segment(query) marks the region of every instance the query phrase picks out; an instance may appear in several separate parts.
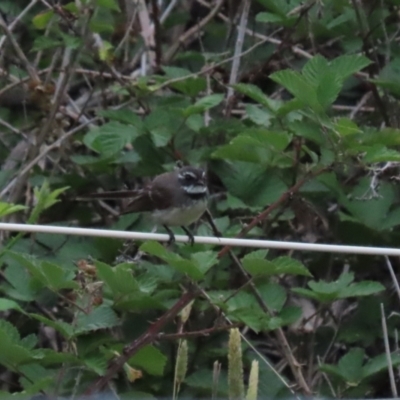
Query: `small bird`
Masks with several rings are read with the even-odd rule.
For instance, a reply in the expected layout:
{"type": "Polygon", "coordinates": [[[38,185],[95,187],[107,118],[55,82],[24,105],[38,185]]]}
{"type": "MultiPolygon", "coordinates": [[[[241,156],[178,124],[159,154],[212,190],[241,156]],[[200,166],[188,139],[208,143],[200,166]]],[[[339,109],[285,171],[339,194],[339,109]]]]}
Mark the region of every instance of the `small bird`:
{"type": "Polygon", "coordinates": [[[190,166],[181,166],[173,171],[164,173],[155,177],[152,181],[141,189],[137,190],[116,191],[96,193],[85,196],[86,199],[118,199],[127,198],[131,199],[130,203],[122,210],[121,214],[125,214],[137,212],[150,212],[154,222],[158,225],[163,225],[170,237],[169,244],[173,243],[175,239],[173,232],[169,228],[169,226],[180,226],[188,236],[192,246],[194,243],[194,238],[187,226],[198,220],[207,209],[208,193],[206,178],[206,174],[203,169],[190,166]]]}

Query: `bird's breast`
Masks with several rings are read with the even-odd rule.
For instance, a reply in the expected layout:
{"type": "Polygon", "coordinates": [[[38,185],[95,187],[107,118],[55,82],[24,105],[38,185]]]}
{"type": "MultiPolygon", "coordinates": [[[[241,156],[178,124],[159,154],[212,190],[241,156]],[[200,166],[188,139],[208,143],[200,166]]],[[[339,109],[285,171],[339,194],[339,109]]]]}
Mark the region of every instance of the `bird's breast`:
{"type": "Polygon", "coordinates": [[[207,199],[206,198],[193,202],[188,203],[181,207],[174,207],[162,210],[155,210],[152,215],[156,223],[165,225],[176,226],[186,226],[198,220],[205,211],[207,207],[207,199]]]}

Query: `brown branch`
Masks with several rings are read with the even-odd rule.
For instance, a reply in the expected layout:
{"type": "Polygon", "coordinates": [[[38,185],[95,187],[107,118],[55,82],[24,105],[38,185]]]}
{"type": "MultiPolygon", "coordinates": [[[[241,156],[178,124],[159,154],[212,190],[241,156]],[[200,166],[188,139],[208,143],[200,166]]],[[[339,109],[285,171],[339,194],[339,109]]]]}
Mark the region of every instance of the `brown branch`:
{"type": "MultiPolygon", "coordinates": [[[[252,229],[259,223],[265,219],[269,214],[287,200],[291,198],[293,194],[297,192],[308,180],[317,176],[326,171],[325,167],[318,170],[314,173],[310,173],[300,180],[293,186],[281,195],[279,199],[272,204],[257,216],[234,237],[238,238],[242,237],[252,229]]],[[[222,249],[218,254],[218,258],[220,258],[226,254],[230,250],[231,246],[228,245],[222,248],[222,249]]]]}
{"type": "Polygon", "coordinates": [[[0,25],[11,44],[16,54],[24,66],[26,70],[32,81],[36,82],[40,82],[40,79],[36,71],[30,63],[21,48],[8,27],[1,14],[0,15],[0,25]]]}
{"type": "Polygon", "coordinates": [[[190,39],[197,34],[199,30],[202,28],[212,19],[217,15],[225,0],[218,0],[216,4],[212,10],[198,23],[183,34],[176,43],[174,43],[168,51],[165,57],[165,61],[168,63],[174,56],[180,47],[181,46],[185,46],[190,39]]]}
{"type": "Polygon", "coordinates": [[[85,391],[85,395],[89,395],[102,390],[114,376],[135,353],[144,346],[153,342],[158,338],[159,333],[169,321],[173,319],[179,312],[195,298],[197,292],[193,290],[184,293],[176,303],[168,310],[155,322],[149,327],[147,331],[131,343],[124,347],[123,353],[112,362],[104,376],[101,377],[96,381],[85,391]]]}

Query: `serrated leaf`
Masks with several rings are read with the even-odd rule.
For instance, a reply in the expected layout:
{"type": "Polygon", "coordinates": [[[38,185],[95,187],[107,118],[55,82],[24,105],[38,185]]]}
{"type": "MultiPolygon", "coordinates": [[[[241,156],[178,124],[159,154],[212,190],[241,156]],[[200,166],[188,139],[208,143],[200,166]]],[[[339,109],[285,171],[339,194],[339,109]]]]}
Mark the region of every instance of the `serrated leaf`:
{"type": "Polygon", "coordinates": [[[335,59],[330,62],[330,66],[332,70],[336,74],[343,80],[355,73],[358,72],[367,66],[371,64],[371,60],[366,57],[362,55],[343,55],[335,59]]]}
{"type": "Polygon", "coordinates": [[[367,296],[381,292],[387,289],[381,283],[372,281],[362,281],[360,282],[351,284],[351,285],[341,290],[339,296],[340,298],[355,297],[367,296]]]}
{"type": "Polygon", "coordinates": [[[33,17],[32,22],[36,29],[38,29],[42,30],[46,28],[49,22],[54,14],[54,10],[49,10],[44,12],[40,13],[33,17]]]}
{"type": "Polygon", "coordinates": [[[20,205],[15,205],[3,202],[0,202],[0,218],[4,216],[18,211],[25,210],[27,207],[20,205]]]}
{"type": "Polygon", "coordinates": [[[67,340],[73,336],[73,327],[71,324],[58,320],[55,321],[38,314],[31,313],[30,316],[36,319],[44,324],[49,326],[53,328],[63,335],[67,340]]]}
{"type": "Polygon", "coordinates": [[[327,60],[323,56],[319,55],[315,55],[315,56],[306,62],[302,69],[302,74],[309,83],[315,87],[319,85],[321,80],[321,76],[327,72],[329,72],[329,66],[327,60]]]}
{"type": "Polygon", "coordinates": [[[142,127],[143,124],[141,119],[136,113],[131,110],[127,109],[122,109],[114,110],[109,109],[105,110],[101,110],[97,111],[97,114],[104,117],[114,121],[120,122],[126,124],[132,125],[138,128],[142,127]]]}
{"type": "Polygon", "coordinates": [[[167,361],[167,357],[159,350],[152,345],[148,345],[139,350],[134,356],[129,359],[128,363],[133,366],[138,367],[145,370],[149,374],[156,376],[163,376],[165,366],[167,361]]]}
{"type": "Polygon", "coordinates": [[[290,258],[291,257],[279,257],[279,258],[269,261],[265,259],[246,258],[242,259],[243,266],[250,274],[255,275],[267,275],[288,274],[308,276],[312,276],[305,266],[298,261],[290,258]]]}
{"type": "Polygon", "coordinates": [[[339,370],[342,376],[345,377],[347,383],[352,385],[356,385],[362,380],[363,376],[363,371],[362,366],[365,352],[364,349],[358,348],[352,348],[347,354],[340,359],[338,364],[339,370]]]}
{"type": "Polygon", "coordinates": [[[80,313],[76,320],[75,334],[80,334],[88,332],[95,331],[101,329],[111,328],[116,326],[120,324],[121,322],[117,315],[112,309],[112,308],[106,305],[102,305],[95,308],[88,314],[80,313]]]}
{"type": "Polygon", "coordinates": [[[203,278],[204,274],[199,267],[197,261],[185,259],[180,256],[165,249],[160,243],[156,242],[147,242],[142,245],[140,249],[143,251],[158,257],[167,262],[170,266],[174,268],[178,271],[182,273],[186,274],[195,280],[199,280],[203,278]]]}
{"type": "Polygon", "coordinates": [[[80,360],[74,355],[70,353],[62,352],[58,352],[51,349],[49,349],[41,348],[40,351],[42,355],[42,357],[40,360],[41,365],[55,365],[64,363],[68,363],[71,365],[78,365],[80,364],[80,360]]]}
{"type": "Polygon", "coordinates": [[[109,265],[96,261],[95,263],[97,270],[98,275],[100,279],[104,281],[116,295],[120,294],[127,295],[140,291],[139,286],[132,274],[132,269],[131,265],[127,264],[120,264],[114,267],[110,267],[109,265]]]}
{"type": "Polygon", "coordinates": [[[203,112],[216,106],[221,103],[224,98],[224,95],[220,94],[211,94],[213,95],[206,96],[197,101],[195,104],[190,106],[183,110],[183,113],[182,111],[184,117],[188,117],[194,114],[198,114],[203,112]]]}
{"type": "MultiPolygon", "coordinates": [[[[363,378],[368,378],[376,374],[388,370],[388,358],[386,354],[381,354],[371,359],[363,366],[362,371],[363,378]]],[[[400,365],[400,355],[395,353],[391,353],[390,355],[392,366],[396,367],[400,365]]]]}
{"type": "Polygon", "coordinates": [[[264,94],[262,90],[258,87],[256,85],[240,83],[232,86],[237,91],[247,96],[258,103],[264,106],[271,111],[275,110],[277,108],[275,103],[264,94]]]}
{"type": "Polygon", "coordinates": [[[198,252],[194,253],[191,255],[191,259],[195,262],[199,270],[204,274],[213,266],[218,262],[218,254],[215,252],[209,250],[209,251],[198,252]]]}
{"type": "Polygon", "coordinates": [[[253,104],[248,104],[245,106],[246,114],[247,118],[248,118],[257,125],[263,126],[267,127],[270,126],[272,117],[273,117],[273,114],[265,110],[264,110],[258,106],[253,104]]]}
{"type": "Polygon", "coordinates": [[[311,86],[298,72],[290,70],[281,70],[270,75],[271,79],[285,87],[293,96],[312,109],[317,112],[322,111],[322,109],[319,103],[316,91],[316,89],[311,86]]]}
{"type": "Polygon", "coordinates": [[[277,158],[283,150],[287,147],[291,140],[291,136],[285,132],[278,132],[261,129],[254,129],[249,129],[244,133],[236,137],[227,145],[219,147],[213,154],[213,157],[225,159],[236,160],[274,166],[277,158]]]}
{"type": "Polygon", "coordinates": [[[75,276],[73,272],[66,270],[57,265],[44,261],[41,265],[41,269],[43,273],[47,280],[47,286],[53,290],[57,291],[61,289],[78,289],[79,285],[73,280],[75,276]]]}
{"type": "Polygon", "coordinates": [[[264,259],[267,255],[269,251],[268,249],[260,249],[251,252],[245,255],[243,259],[264,259]]]}
{"type": "Polygon", "coordinates": [[[85,357],[84,362],[84,363],[88,369],[94,372],[100,376],[104,375],[107,369],[107,365],[108,361],[106,357],[103,355],[92,355],[88,357],[85,357]]]}
{"type": "Polygon", "coordinates": [[[110,122],[105,124],[88,132],[85,136],[83,140],[86,146],[105,157],[109,157],[121,151],[127,144],[131,142],[140,135],[140,131],[134,126],[126,125],[115,121],[110,122]]]}
{"type": "Polygon", "coordinates": [[[338,119],[335,124],[335,129],[340,135],[344,137],[350,135],[360,134],[362,130],[358,127],[354,121],[348,118],[343,117],[338,119]]]}
{"type": "Polygon", "coordinates": [[[34,257],[11,251],[7,251],[7,254],[28,270],[31,275],[39,282],[43,285],[47,285],[47,279],[43,272],[38,264],[38,261],[34,257]]]}
{"type": "Polygon", "coordinates": [[[60,47],[62,43],[60,39],[58,38],[52,38],[47,36],[41,35],[34,39],[32,50],[33,51],[38,51],[60,47]]]}
{"type": "Polygon", "coordinates": [[[367,163],[390,162],[400,162],[400,152],[396,150],[386,148],[385,146],[377,145],[366,149],[365,155],[363,161],[367,163]]]}
{"type": "Polygon", "coordinates": [[[317,293],[312,291],[312,290],[304,288],[292,288],[291,291],[301,296],[305,297],[319,301],[328,301],[330,300],[326,300],[324,296],[321,296],[317,293]]]}
{"type": "Polygon", "coordinates": [[[276,283],[270,283],[264,284],[260,286],[256,286],[261,297],[271,310],[279,312],[282,308],[286,301],[287,297],[285,289],[280,285],[276,283]]]}
{"type": "Polygon", "coordinates": [[[331,73],[330,71],[326,71],[323,75],[322,73],[316,90],[317,98],[320,105],[325,109],[333,103],[337,98],[340,92],[342,87],[342,83],[340,79],[336,75],[331,73]]]}

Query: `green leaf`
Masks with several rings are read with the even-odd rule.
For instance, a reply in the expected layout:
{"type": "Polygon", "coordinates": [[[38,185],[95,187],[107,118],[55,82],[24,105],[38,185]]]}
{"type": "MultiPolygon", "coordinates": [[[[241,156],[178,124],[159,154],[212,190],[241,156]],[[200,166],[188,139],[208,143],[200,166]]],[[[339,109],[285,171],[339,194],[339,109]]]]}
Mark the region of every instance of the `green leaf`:
{"type": "Polygon", "coordinates": [[[279,312],[282,308],[286,302],[287,298],[286,292],[284,288],[280,285],[276,283],[267,283],[257,287],[259,293],[264,301],[268,306],[271,310],[279,312]]]}
{"type": "Polygon", "coordinates": [[[101,7],[102,7],[119,12],[120,12],[120,9],[117,0],[96,0],[97,5],[101,7]]]}
{"type": "Polygon", "coordinates": [[[97,271],[99,278],[103,281],[108,285],[115,295],[129,295],[140,291],[139,285],[133,276],[132,271],[132,264],[120,264],[114,267],[110,267],[109,265],[96,261],[95,263],[97,271]]]}
{"type": "Polygon", "coordinates": [[[250,84],[239,83],[232,86],[237,91],[247,96],[253,100],[267,108],[268,110],[273,111],[277,109],[277,106],[275,102],[267,97],[260,88],[254,85],[250,84]]]}
{"type": "Polygon", "coordinates": [[[351,284],[351,285],[341,290],[339,294],[340,298],[355,297],[368,296],[384,291],[386,289],[381,283],[372,281],[362,281],[360,282],[351,284]]]}
{"type": "Polygon", "coordinates": [[[31,52],[45,50],[55,48],[59,48],[62,44],[62,40],[56,37],[54,38],[42,35],[37,37],[36,37],[33,43],[32,49],[31,52]]]}
{"type": "Polygon", "coordinates": [[[348,384],[352,385],[356,385],[360,383],[363,377],[363,371],[362,366],[365,352],[364,349],[358,348],[352,348],[347,354],[340,359],[338,364],[339,370],[341,374],[345,379],[348,384]]]}
{"type": "Polygon", "coordinates": [[[198,95],[200,92],[205,90],[207,86],[206,79],[203,77],[189,76],[193,74],[187,69],[169,66],[163,66],[163,69],[166,74],[162,79],[163,82],[167,82],[172,79],[182,78],[182,80],[175,82],[171,82],[170,86],[175,89],[183,93],[192,98],[198,95]]]}
{"type": "Polygon", "coordinates": [[[23,210],[25,210],[27,207],[20,205],[15,205],[3,202],[0,202],[0,218],[5,216],[6,215],[17,212],[23,210]]]}
{"type": "Polygon", "coordinates": [[[216,106],[221,103],[224,98],[224,94],[213,94],[204,97],[199,100],[193,105],[190,106],[183,110],[183,113],[184,117],[188,117],[194,114],[204,113],[203,112],[216,106]]]}
{"type": "Polygon", "coordinates": [[[33,17],[32,22],[36,29],[38,29],[42,30],[46,28],[49,22],[53,16],[54,15],[54,11],[53,10],[49,10],[44,12],[40,13],[33,17]]]}
{"type": "Polygon", "coordinates": [[[121,322],[112,308],[106,305],[102,305],[95,308],[88,314],[80,313],[77,318],[76,323],[75,334],[80,334],[88,332],[95,331],[101,329],[111,328],[116,326],[120,324],[121,322]]]}
{"type": "Polygon", "coordinates": [[[282,180],[278,173],[275,171],[254,163],[236,162],[231,163],[219,166],[217,173],[230,194],[237,197],[248,205],[256,207],[256,206],[263,207],[277,200],[287,188],[286,184],[282,180]]]}
{"type": "Polygon", "coordinates": [[[105,110],[100,110],[96,113],[99,115],[114,121],[120,122],[120,123],[132,125],[138,129],[142,128],[143,123],[140,117],[136,113],[129,109],[122,109],[114,110],[109,109],[105,110]]]}
{"type": "Polygon", "coordinates": [[[333,103],[337,98],[340,92],[342,87],[342,83],[340,79],[329,71],[327,71],[319,78],[319,83],[316,89],[317,98],[322,107],[325,109],[333,103]]]}
{"type": "Polygon", "coordinates": [[[35,186],[34,191],[34,195],[36,199],[36,204],[27,222],[31,224],[35,223],[43,211],[49,208],[60,201],[58,198],[62,193],[66,191],[69,187],[64,187],[51,191],[49,183],[45,180],[40,188],[35,186]]]}
{"type": "Polygon", "coordinates": [[[298,72],[290,70],[281,70],[270,75],[271,79],[285,87],[294,97],[301,101],[304,105],[308,106],[313,110],[317,112],[323,111],[318,100],[316,89],[301,76],[298,72]]]}
{"type": "Polygon", "coordinates": [[[255,275],[267,275],[288,274],[308,276],[312,276],[306,267],[298,261],[293,259],[289,257],[280,257],[270,261],[263,259],[250,258],[246,256],[242,259],[242,263],[244,267],[250,274],[255,275]]]}
{"type": "Polygon", "coordinates": [[[392,149],[389,149],[384,146],[377,145],[366,149],[365,155],[363,161],[367,163],[390,162],[400,162],[400,152],[392,149]]]}
{"type": "Polygon", "coordinates": [[[328,72],[332,76],[330,72],[329,66],[327,61],[322,55],[317,55],[312,58],[308,60],[302,69],[302,73],[304,77],[307,81],[309,83],[316,88],[320,85],[322,75],[328,72]]]}
{"type": "Polygon", "coordinates": [[[144,124],[146,129],[150,132],[153,142],[156,147],[162,147],[168,144],[172,137],[176,134],[178,129],[180,125],[183,125],[184,119],[177,110],[174,110],[158,108],[145,118],[144,124]]]}
{"type": "Polygon", "coordinates": [[[46,278],[48,287],[55,291],[62,289],[78,289],[79,285],[74,281],[75,275],[72,271],[64,269],[57,265],[44,261],[41,265],[41,269],[43,273],[46,278]]]}
{"type": "Polygon", "coordinates": [[[138,128],[134,126],[122,124],[116,121],[112,121],[105,124],[100,127],[93,129],[86,134],[83,140],[86,146],[99,153],[104,157],[109,157],[121,151],[127,144],[131,142],[141,134],[138,128]]]}
{"type": "Polygon", "coordinates": [[[39,314],[31,313],[30,316],[36,319],[44,324],[49,326],[53,328],[63,335],[67,340],[73,336],[73,327],[71,324],[58,320],[52,320],[43,316],[39,314]]]}
{"type": "Polygon", "coordinates": [[[12,309],[19,310],[17,311],[23,312],[23,309],[20,307],[18,303],[12,300],[5,298],[0,298],[0,311],[4,311],[12,309]]]}
{"type": "MultiPolygon", "coordinates": [[[[200,266],[198,261],[194,258],[191,260],[185,259],[175,253],[169,251],[165,248],[158,242],[152,242],[150,241],[143,244],[140,249],[143,251],[158,257],[165,261],[172,267],[181,273],[186,274],[190,277],[195,280],[201,280],[204,276],[203,270],[204,266],[200,266]]],[[[209,254],[205,258],[209,257],[211,262],[212,258],[209,254]]],[[[210,268],[207,264],[206,269],[210,268]]]]}
{"type": "Polygon", "coordinates": [[[247,117],[253,122],[257,125],[268,127],[271,123],[271,120],[273,117],[272,113],[269,112],[264,110],[258,106],[253,104],[247,104],[245,107],[247,117]]]}
{"type": "Polygon", "coordinates": [[[198,252],[194,253],[191,255],[191,259],[195,262],[199,270],[204,274],[213,266],[218,262],[218,254],[215,252],[209,250],[209,251],[198,252]]]}
{"type": "MultiPolygon", "coordinates": [[[[292,136],[285,132],[280,132],[270,131],[259,128],[251,128],[242,134],[236,137],[227,145],[219,147],[213,154],[213,157],[251,162],[273,166],[284,156],[282,152],[287,147],[291,140],[292,136]]],[[[292,162],[291,159],[288,157],[289,166],[292,162]]]]}
{"type": "Polygon", "coordinates": [[[94,372],[100,376],[103,376],[107,370],[107,360],[104,355],[96,354],[84,358],[84,363],[88,369],[94,372]]]}
{"type": "MultiPolygon", "coordinates": [[[[388,359],[387,354],[383,353],[371,359],[363,366],[362,371],[363,378],[368,378],[379,373],[388,370],[388,359]]],[[[400,355],[395,353],[391,353],[390,357],[391,361],[393,367],[396,367],[400,365],[400,355]]]]}
{"type": "Polygon", "coordinates": [[[366,57],[362,55],[343,55],[335,59],[330,62],[330,66],[332,71],[343,80],[347,78],[357,72],[358,72],[367,66],[371,64],[371,60],[366,57]]]}
{"type": "Polygon", "coordinates": [[[145,370],[149,374],[157,376],[163,376],[165,366],[167,362],[167,357],[159,350],[152,345],[148,345],[139,350],[134,356],[129,359],[128,363],[135,367],[139,367],[145,370]]]}

